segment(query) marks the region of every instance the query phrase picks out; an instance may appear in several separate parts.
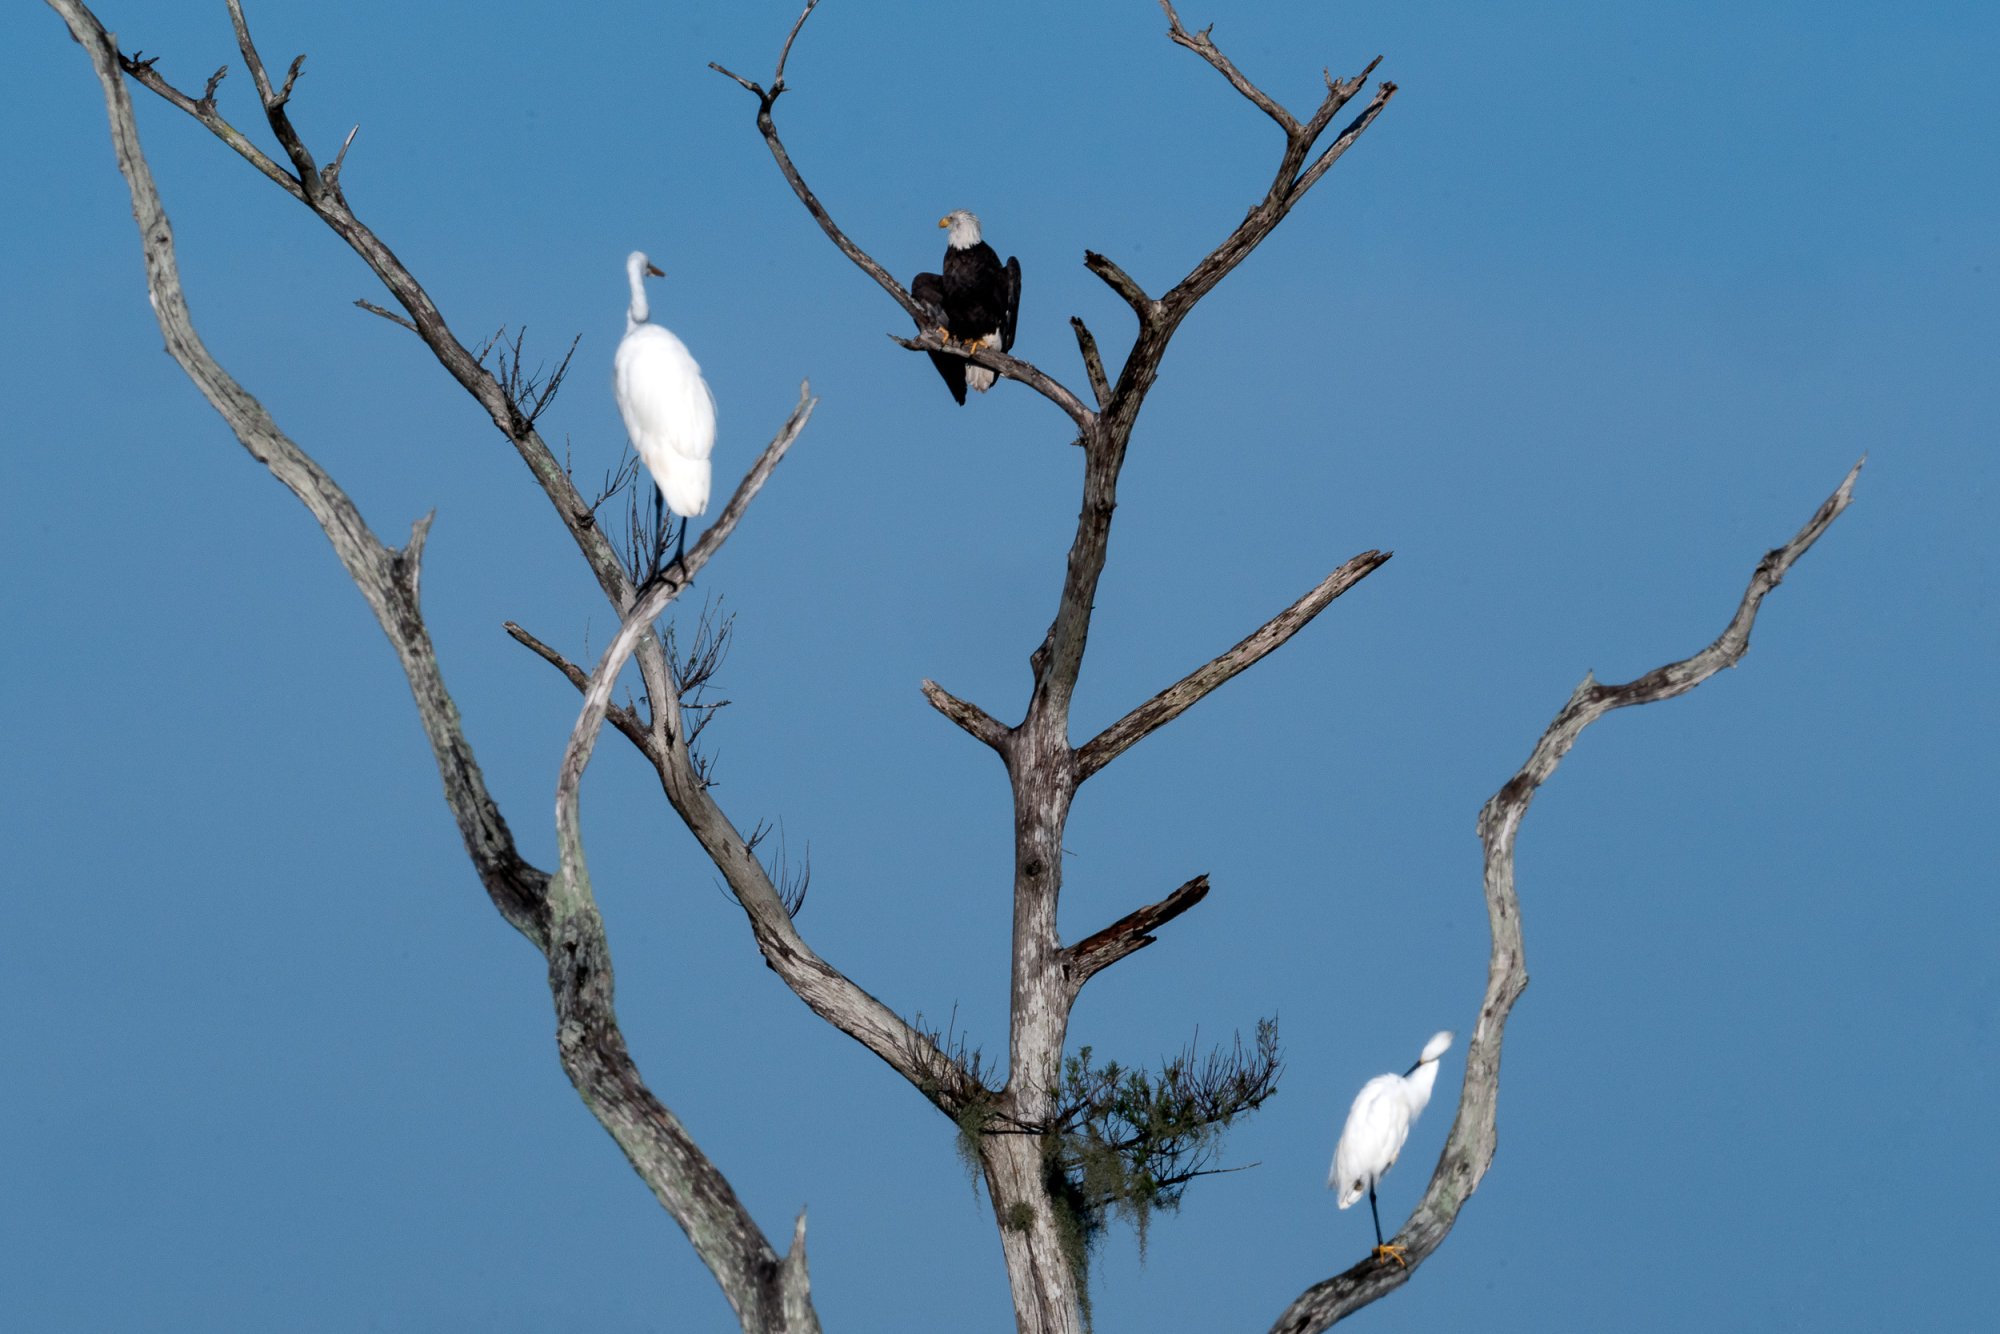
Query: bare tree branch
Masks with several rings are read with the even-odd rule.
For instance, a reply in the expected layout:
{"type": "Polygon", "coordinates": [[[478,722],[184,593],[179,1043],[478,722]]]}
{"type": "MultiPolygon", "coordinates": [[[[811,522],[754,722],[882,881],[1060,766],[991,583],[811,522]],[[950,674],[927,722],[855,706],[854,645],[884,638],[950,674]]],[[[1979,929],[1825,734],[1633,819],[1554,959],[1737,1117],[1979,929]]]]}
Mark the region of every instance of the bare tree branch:
{"type": "MultiPolygon", "coordinates": [[[[1301,170],[1313,143],[1303,129],[1289,140],[1274,181],[1264,200],[1255,206],[1225,241],[1201,261],[1159,301],[1170,323],[1177,323],[1198,300],[1247,257],[1374,121],[1396,92],[1396,84],[1384,82],[1371,102],[1327,147],[1309,169],[1301,170]]],[[[1365,76],[1357,76],[1329,93],[1328,104],[1342,104],[1359,90],[1365,76]]]]}
{"type": "Polygon", "coordinates": [[[890,333],[890,339],[906,349],[955,355],[994,370],[1005,377],[1025,384],[1042,394],[1069,415],[1081,431],[1088,431],[1096,414],[1069,390],[1032,364],[990,347],[970,348],[959,342],[940,339],[934,333],[926,332],[911,339],[890,333]]]}
{"type": "MultiPolygon", "coordinates": [[[[589,679],[588,674],[565,658],[556,650],[511,620],[503,623],[503,629],[514,639],[556,668],[579,690],[587,689],[589,679]]],[[[614,714],[620,710],[614,704],[609,711],[614,714]]]]}
{"type": "Polygon", "coordinates": [[[195,100],[174,88],[155,71],[155,60],[144,60],[136,53],[131,57],[119,56],[121,66],[127,74],[174,106],[192,116],[271,181],[303,203],[306,197],[303,189],[295,178],[219,115],[214,100],[215,91],[228,70],[225,65],[208,79],[202,98],[195,100]]]}
{"type": "MultiPolygon", "coordinates": [[[[496,377],[457,339],[424,288],[382,240],[351,211],[336,183],[323,182],[315,172],[313,159],[291,123],[284,104],[300,67],[296,64],[284,88],[272,90],[239,0],[228,0],[238,43],[253,73],[268,122],[301,176],[295,177],[258,150],[214,111],[171,87],[148,62],[119,58],[126,71],[150,90],[192,116],[269,178],[303,203],[359,255],[407,313],[407,320],[397,319],[418,334],[448,373],[474,397],[527,463],[612,605],[627,607],[634,592],[612,543],[596,528],[591,511],[548,446],[510,400],[496,377]]],[[[654,652],[641,648],[641,666],[651,687],[655,677],[664,681],[664,667],[654,652]]],[[[371,304],[363,308],[394,318],[371,304]]]]}
{"type": "Polygon", "coordinates": [[[1414,1213],[1392,1240],[1402,1251],[1406,1264],[1387,1263],[1372,1256],[1348,1270],[1307,1289],[1273,1324],[1273,1334],[1315,1334],[1400,1286],[1443,1241],[1490,1166],[1497,1148],[1497,1106],[1503,1030],[1509,1013],[1528,982],[1514,866],[1514,841],[1536,791],[1553,773],[1585,727],[1613,709],[1671,698],[1737,664],[1747,652],[1751,627],[1765,597],[1847,506],[1864,458],[1792,539],[1764,556],[1723,634],[1700,652],[1622,685],[1602,685],[1588,674],[1540,738],[1525,765],[1482,807],[1477,826],[1484,850],[1484,887],[1492,938],[1487,988],[1468,1048],[1466,1071],[1457,1115],[1438,1164],[1414,1213]]]}
{"type": "Polygon", "coordinates": [[[651,631],[651,623],[685,585],[658,579],[647,586],[587,685],[584,709],[574,727],[559,769],[556,809],[560,869],[550,886],[551,943],[549,977],[558,1015],[558,1042],[564,1067],[641,1176],[680,1225],[715,1276],[746,1332],[781,1328],[785,1307],[797,1304],[805,1318],[799,1331],[819,1329],[808,1303],[790,1302],[777,1290],[782,1271],[777,1256],[724,1176],[693,1142],[677,1119],[643,1084],[625,1046],[613,1003],[613,977],[607,940],[588,877],[578,815],[580,784],[621,668],[651,631]]]}
{"type": "MultiPolygon", "coordinates": [[[[1312,187],[1367,128],[1399,89],[1395,83],[1384,82],[1366,109],[1333,141],[1298,179],[1298,190],[1302,193],[1312,187]]],[[[1356,79],[1347,92],[1350,98],[1366,74],[1356,79]]],[[[1341,97],[1338,102],[1343,105],[1347,98],[1341,97]]],[[[1372,61],[1368,69],[1375,67],[1372,61]]]]}
{"type": "MultiPolygon", "coordinates": [[[[809,419],[819,400],[810,396],[810,383],[801,381],[799,400],[777,434],[761,453],[717,518],[686,553],[685,560],[663,572],[656,582],[670,586],[669,600],[685,587],[720,548],[741,521],[751,503],[768,480],[809,419]]],[[[658,616],[667,603],[664,599],[648,621],[658,616]]]]}
{"type": "Polygon", "coordinates": [[[1367,79],[1381,63],[1382,57],[1378,55],[1355,78],[1348,80],[1335,80],[1328,69],[1322,72],[1327,91],[1320,105],[1300,131],[1309,141],[1315,140],[1331,122],[1333,118],[1359,91],[1367,79]]]}
{"type": "Polygon", "coordinates": [[[1141,286],[1115,262],[1095,251],[1086,250],[1084,261],[1086,269],[1100,278],[1131,306],[1143,327],[1157,323],[1161,313],[1159,303],[1147,295],[1141,286]]]}
{"type": "Polygon", "coordinates": [[[1170,23],[1169,35],[1175,43],[1195,52],[1225,77],[1242,95],[1275,121],[1288,136],[1296,136],[1300,131],[1299,123],[1288,111],[1248,80],[1208,37],[1213,25],[1196,34],[1188,34],[1170,0],[1158,0],[1170,23]]]}
{"type": "Polygon", "coordinates": [[[110,35],[79,0],[48,0],[89,55],[104,91],[114,150],[129,189],[141,241],[151,302],[171,355],[233,431],[246,450],[300,499],[327,535],[339,559],[367,601],[401,661],[443,780],[446,799],[483,885],[502,916],[540,947],[548,942],[547,875],[520,856],[508,826],[486,786],[444,682],[418,603],[421,549],[429,521],[419,522],[406,551],[396,552],[378,541],[348,496],[316,462],[285,435],[262,406],[211,356],[194,328],[180,280],[171,226],[141,148],[135,117],[120,74],[121,62],[110,35]]]}
{"type": "Polygon", "coordinates": [[[1392,553],[1371,550],[1360,554],[1329,574],[1321,583],[1239,643],[1125,715],[1076,752],[1077,782],[1092,776],[1129,747],[1171,721],[1209,693],[1283,644],[1342,594],[1391,558],[1392,553]]]}
{"type": "Polygon", "coordinates": [[[1010,730],[977,706],[953,696],[933,681],[926,679],[920,685],[928,701],[942,714],[975,738],[998,750],[1003,750],[1010,730]]]}
{"type": "MultiPolygon", "coordinates": [[[[622,615],[637,595],[636,581],[625,571],[616,547],[596,524],[595,507],[577,492],[570,476],[497,377],[483,366],[481,354],[468,350],[455,336],[427,292],[382,241],[351,212],[336,182],[321,181],[311,175],[312,160],[290,124],[284,101],[301,66],[296,62],[282,94],[271,90],[239,3],[231,2],[232,19],[247,62],[252,64],[267,118],[282,143],[300,145],[294,160],[303,174],[298,180],[260,154],[213,112],[169,88],[146,63],[124,62],[135,78],[191,114],[309,208],[365,261],[409,315],[407,322],[450,375],[474,397],[528,465],[615,611],[622,615]]],[[[658,640],[648,639],[639,645],[638,659],[648,698],[654,701],[649,754],[665,754],[669,748],[668,733],[679,728],[678,701],[658,640]]]]}
{"type": "MultiPolygon", "coordinates": [[[[749,840],[726,818],[695,770],[683,728],[675,727],[664,747],[650,748],[667,797],[730,886],[769,965],[814,1012],[868,1048],[934,1101],[962,1088],[966,1073],[878,1000],[812,951],[797,931],[784,897],[756,856],[749,840]]],[[[640,645],[653,640],[651,624],[686,587],[675,566],[644,586],[589,680],[583,706],[564,755],[558,783],[557,825],[566,879],[583,884],[582,851],[576,807],[582,774],[593,750],[619,672],[640,645]]],[[[689,579],[725,539],[810,412],[813,400],[805,399],[702,540],[686,554],[689,579]]],[[[656,714],[665,701],[655,700],[656,714]]]]}
{"type": "Polygon", "coordinates": [[[1187,911],[1207,896],[1210,887],[1207,874],[1202,874],[1184,883],[1163,900],[1140,908],[1065,950],[1073,991],[1079,991],[1090,978],[1110,965],[1155,942],[1153,931],[1187,911]]]}
{"type": "MultiPolygon", "coordinates": [[[[580,691],[588,687],[588,674],[565,658],[556,650],[511,620],[502,624],[509,636],[557,669],[580,691]]],[[[614,704],[607,708],[607,720],[643,751],[648,748],[650,733],[645,723],[633,709],[614,704]]]]}
{"type": "Polygon", "coordinates": [[[1076,336],[1081,354],[1097,405],[1101,409],[1110,398],[1110,387],[1095,338],[1080,317],[1071,317],[1070,323],[1076,336]]]}
{"type": "Polygon", "coordinates": [[[358,133],[359,128],[358,123],[349,131],[335,157],[334,161],[322,170],[321,179],[329,189],[337,189],[339,176],[343,168],[346,155],[358,133]]]}
{"type": "Polygon", "coordinates": [[[366,311],[377,315],[414,333],[418,331],[414,323],[402,316],[364,299],[356,299],[353,304],[366,311]]]}
{"type": "Polygon", "coordinates": [[[300,138],[283,109],[301,72],[305,57],[301,54],[292,62],[282,89],[274,92],[258,52],[252,40],[239,0],[226,0],[237,42],[254,82],[270,126],[293,165],[296,176],[309,200],[317,191],[318,177],[313,157],[300,138]]]}

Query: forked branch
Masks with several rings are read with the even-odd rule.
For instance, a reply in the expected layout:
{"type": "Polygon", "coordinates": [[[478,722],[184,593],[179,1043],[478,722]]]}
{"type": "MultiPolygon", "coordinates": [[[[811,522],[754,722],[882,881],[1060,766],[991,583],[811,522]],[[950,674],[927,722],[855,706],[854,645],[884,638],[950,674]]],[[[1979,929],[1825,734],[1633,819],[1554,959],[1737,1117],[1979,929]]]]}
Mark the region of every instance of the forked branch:
{"type": "Polygon", "coordinates": [[[446,797],[481,881],[501,915],[540,947],[547,942],[546,874],[523,859],[478,767],[441,674],[418,602],[422,543],[429,522],[420,522],[404,552],[390,549],[376,537],[343,489],[282,431],[263,406],[209,353],[194,327],[180,279],[173,232],[142,149],[135,117],[120,71],[124,64],[106,30],[79,0],[49,0],[89,56],[102,88],[117,162],[128,186],[141,241],[149,296],[170,354],[229,426],[244,448],[300,499],[325,532],[337,556],[369,604],[402,663],[443,781],[446,797]]]}
{"type": "MultiPolygon", "coordinates": [[[[342,194],[332,165],[322,174],[288,115],[290,90],[302,67],[297,61],[283,86],[272,87],[239,0],[228,2],[240,51],[252,72],[266,120],[295,169],[291,172],[262,152],[216,111],[212,96],[215,79],[200,100],[174,88],[149,61],[119,57],[120,66],[138,82],[194,118],[294,198],[303,203],[364,260],[406,313],[403,317],[367,302],[363,307],[414,330],[443,367],[480,405],[527,463],[612,605],[623,608],[633,592],[612,542],[596,527],[590,505],[577,493],[565,469],[496,377],[458,340],[423,286],[382,240],[352,212],[342,194]]],[[[664,667],[656,651],[641,648],[641,665],[650,685],[665,678],[664,667]]]]}
{"type": "MultiPolygon", "coordinates": [[[[713,61],[708,66],[758,97],[757,127],[779,168],[795,195],[827,236],[847,258],[869,276],[923,329],[931,322],[927,312],[889,271],[846,235],[807,184],[779,136],[772,113],[776,100],[785,92],[784,69],[794,42],[819,0],[808,0],[785,42],[769,89],[713,61]]],[[[1077,395],[1031,363],[996,351],[983,351],[968,358],[1006,378],[1023,383],[1051,400],[1075,421],[1080,431],[1087,431],[1094,416],[1077,395]]],[[[962,347],[946,344],[930,336],[908,339],[892,335],[900,345],[914,350],[968,355],[962,347]]]]}
{"type": "Polygon", "coordinates": [[[1212,25],[1192,34],[1187,31],[1170,0],[1158,0],[1170,23],[1169,35],[1175,43],[1195,52],[1220,73],[1247,99],[1275,121],[1289,137],[1298,135],[1301,128],[1298,121],[1283,107],[1244,76],[1210,39],[1212,25]]]}
{"type": "MultiPolygon", "coordinates": [[[[814,1012],[876,1054],[934,1102],[967,1086],[968,1073],[878,1000],[813,951],[799,934],[784,896],[756,855],[752,844],[723,813],[693,763],[685,729],[676,727],[642,747],[658,769],[666,796],[729,885],[768,964],[814,1012]]],[[[642,588],[607,650],[584,686],[584,703],[565,752],[558,781],[557,824],[565,871],[558,888],[587,886],[577,812],[581,779],[609,707],[610,695],[620,672],[641,645],[654,641],[651,626],[685,587],[676,565],[642,588]]],[[[730,531],[810,413],[814,400],[804,399],[713,526],[686,555],[690,575],[701,566],[730,531]]],[[[655,700],[655,710],[672,706],[670,700],[655,700]]]]}
{"type": "Polygon", "coordinates": [[[1457,1115],[1440,1158],[1417,1209],[1392,1240],[1403,1249],[1406,1266],[1370,1258],[1308,1289],[1277,1319],[1272,1334],[1315,1334],[1399,1287],[1442,1242],[1490,1166],[1497,1147],[1497,1100],[1504,1025],[1528,980],[1514,868],[1515,838],[1537,788],[1550,777],[1585,727],[1613,709],[1666,699],[1686,692],[1744,658],[1751,628],[1763,600],[1847,506],[1864,458],[1792,539],[1764,556],[1723,633],[1705,649],[1622,685],[1602,685],[1587,675],[1535,745],[1527,762],[1483,807],[1476,827],[1484,849],[1484,889],[1492,941],[1487,987],[1467,1051],[1465,1076],[1457,1115]]]}
{"type": "Polygon", "coordinates": [[[1170,23],[1169,35],[1174,42],[1194,52],[1224,76],[1239,93],[1273,119],[1286,134],[1286,146],[1268,193],[1229,237],[1160,300],[1169,322],[1177,322],[1198,300],[1249,254],[1373,121],[1396,91],[1396,85],[1385,81],[1368,107],[1307,166],[1307,160],[1335,116],[1360,90],[1381,61],[1379,56],[1352,79],[1326,78],[1327,91],[1318,107],[1303,123],[1245,76],[1212,41],[1209,28],[1190,34],[1169,0],[1158,0],[1170,23]]]}

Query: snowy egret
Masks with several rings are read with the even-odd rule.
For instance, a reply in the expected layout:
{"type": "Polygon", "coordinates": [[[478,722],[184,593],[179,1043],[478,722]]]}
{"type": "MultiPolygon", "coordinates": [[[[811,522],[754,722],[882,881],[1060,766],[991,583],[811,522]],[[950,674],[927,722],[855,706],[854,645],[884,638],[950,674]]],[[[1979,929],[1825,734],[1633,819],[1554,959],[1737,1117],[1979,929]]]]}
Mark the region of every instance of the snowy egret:
{"type": "Polygon", "coordinates": [[[1355,1099],[1338,1143],[1328,1179],[1328,1189],[1339,1189],[1338,1206],[1344,1210],[1367,1194],[1377,1235],[1376,1257],[1393,1258],[1402,1263],[1401,1247],[1383,1244],[1375,1191],[1377,1181],[1395,1164],[1411,1128],[1429,1101],[1438,1070],[1437,1060],[1452,1044],[1454,1033],[1441,1030],[1426,1043],[1416,1064],[1405,1074],[1384,1074],[1368,1080],[1355,1099]]]}
{"type": "Polygon", "coordinates": [[[626,331],[614,358],[614,395],[633,447],[650,472],[655,488],[655,518],[659,522],[661,502],[682,520],[677,561],[684,560],[688,519],[704,513],[709,499],[716,414],[713,396],[685,344],[669,330],[649,322],[649,308],[643,285],[645,276],[666,276],[643,252],[633,251],[626,262],[631,294],[626,331]]]}
{"type": "MultiPolygon", "coordinates": [[[[1019,303],[1021,276],[1018,260],[1011,257],[1003,267],[995,251],[982,240],[979,218],[967,210],[953,210],[937,224],[949,232],[942,274],[919,273],[911,285],[911,297],[926,309],[932,325],[942,337],[973,349],[996,347],[1005,353],[1013,346],[1019,303]]],[[[933,352],[930,357],[958,404],[964,405],[966,387],[985,393],[996,381],[996,372],[953,355],[933,352]]]]}

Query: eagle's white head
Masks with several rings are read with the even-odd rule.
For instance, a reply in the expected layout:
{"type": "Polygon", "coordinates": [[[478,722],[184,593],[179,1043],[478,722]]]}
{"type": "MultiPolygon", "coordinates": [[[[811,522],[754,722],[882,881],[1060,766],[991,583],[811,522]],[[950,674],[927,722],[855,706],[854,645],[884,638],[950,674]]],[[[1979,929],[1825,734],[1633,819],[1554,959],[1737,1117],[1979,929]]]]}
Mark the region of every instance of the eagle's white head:
{"type": "Polygon", "coordinates": [[[938,222],[939,227],[948,229],[948,246],[953,249],[967,249],[981,242],[982,238],[979,218],[968,210],[953,210],[938,222]]]}

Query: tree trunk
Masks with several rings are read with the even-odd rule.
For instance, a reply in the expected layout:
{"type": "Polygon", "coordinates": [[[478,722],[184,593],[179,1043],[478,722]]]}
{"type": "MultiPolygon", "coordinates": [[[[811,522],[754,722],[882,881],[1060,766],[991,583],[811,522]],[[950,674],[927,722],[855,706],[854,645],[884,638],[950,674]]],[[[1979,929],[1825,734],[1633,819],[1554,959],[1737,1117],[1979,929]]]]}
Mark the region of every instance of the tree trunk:
{"type": "Polygon", "coordinates": [[[1047,1187],[1041,1137],[1027,1133],[994,1133],[981,1136],[980,1158],[996,1218],[1020,1334],[1081,1334],[1082,1240],[1075,1221],[1061,1217],[1047,1187]]]}

